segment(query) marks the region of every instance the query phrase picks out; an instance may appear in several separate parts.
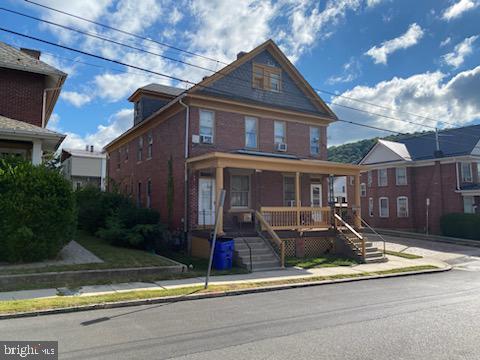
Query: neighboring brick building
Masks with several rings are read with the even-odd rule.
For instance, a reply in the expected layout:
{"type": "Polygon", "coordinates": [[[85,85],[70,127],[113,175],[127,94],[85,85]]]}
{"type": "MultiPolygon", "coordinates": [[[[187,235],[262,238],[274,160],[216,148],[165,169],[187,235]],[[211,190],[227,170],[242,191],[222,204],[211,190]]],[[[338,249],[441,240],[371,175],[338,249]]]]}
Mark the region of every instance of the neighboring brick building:
{"type": "Polygon", "coordinates": [[[44,151],[55,151],[63,140],[65,136],[49,130],[45,128],[51,115],[67,75],[40,60],[40,51],[25,49],[19,50],[0,41],[0,156],[14,155],[21,156],[30,160],[35,164],[41,163],[44,151]]]}
{"type": "Polygon", "coordinates": [[[395,142],[379,140],[359,163],[368,167],[369,171],[363,172],[361,180],[361,198],[363,218],[372,226],[379,228],[399,229],[426,232],[427,226],[430,233],[440,234],[440,216],[450,213],[480,213],[480,124],[467,127],[440,131],[438,135],[438,152],[436,137],[433,133],[399,140],[395,142]]]}
{"type": "MultiPolygon", "coordinates": [[[[173,226],[186,231],[211,226],[214,222],[216,199],[220,189],[227,189],[223,220],[226,231],[251,218],[256,212],[271,206],[286,214],[289,210],[296,214],[302,223],[296,226],[330,226],[330,218],[320,213],[327,210],[327,179],[329,175],[354,176],[356,180],[357,197],[352,196],[352,204],[359,204],[360,166],[327,162],[327,126],[337,119],[334,114],[274,43],[271,39],[248,53],[239,53],[237,60],[188,90],[153,84],[139,89],[128,99],[135,103],[134,126],[105,147],[108,154],[108,178],[124,193],[132,197],[139,205],[158,209],[164,222],[167,214],[167,188],[170,160],[174,182],[173,226]],[[309,208],[300,215],[300,206],[309,208]]],[[[266,216],[272,223],[275,216],[271,214],[266,216]]]]}

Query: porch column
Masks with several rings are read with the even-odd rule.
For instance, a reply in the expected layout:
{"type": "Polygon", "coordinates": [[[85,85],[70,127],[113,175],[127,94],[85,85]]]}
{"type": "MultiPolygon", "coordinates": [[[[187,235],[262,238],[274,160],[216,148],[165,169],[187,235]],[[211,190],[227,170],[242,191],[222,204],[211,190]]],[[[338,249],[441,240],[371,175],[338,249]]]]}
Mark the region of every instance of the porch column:
{"type": "Polygon", "coordinates": [[[34,142],[33,140],[32,155],[32,164],[35,165],[40,165],[42,162],[42,154],[43,156],[42,149],[42,144],[40,140],[35,140],[34,142]]]}
{"type": "Polygon", "coordinates": [[[300,173],[298,172],[296,172],[295,191],[296,195],[295,200],[296,198],[296,209],[297,207],[296,216],[296,223],[299,228],[300,225],[300,212],[299,208],[301,207],[301,201],[300,182],[300,173]]]}
{"type": "Polygon", "coordinates": [[[360,175],[359,173],[354,176],[354,205],[353,203],[354,210],[357,216],[354,217],[354,225],[357,229],[361,227],[361,206],[360,185],[360,175]]]}
{"type": "MultiPolygon", "coordinates": [[[[215,186],[216,187],[215,192],[216,195],[215,200],[215,204],[217,210],[220,202],[220,193],[223,188],[224,188],[224,180],[223,176],[224,168],[222,167],[216,167],[216,171],[215,186]]],[[[218,232],[219,236],[224,234],[223,229],[223,209],[219,212],[218,217],[218,232]]]]}

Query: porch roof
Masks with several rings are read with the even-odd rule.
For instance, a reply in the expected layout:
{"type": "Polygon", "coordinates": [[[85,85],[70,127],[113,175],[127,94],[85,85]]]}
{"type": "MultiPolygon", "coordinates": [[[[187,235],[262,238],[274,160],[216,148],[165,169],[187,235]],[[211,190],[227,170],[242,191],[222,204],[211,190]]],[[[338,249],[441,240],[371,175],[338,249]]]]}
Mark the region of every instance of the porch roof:
{"type": "Polygon", "coordinates": [[[353,175],[359,175],[360,171],[366,170],[366,167],[358,165],[333,162],[329,161],[308,159],[298,159],[282,158],[264,155],[250,155],[234,153],[218,152],[213,152],[205,154],[187,159],[187,163],[190,169],[198,170],[210,168],[235,168],[285,172],[295,172],[317,174],[323,174],[340,176],[353,175]]]}

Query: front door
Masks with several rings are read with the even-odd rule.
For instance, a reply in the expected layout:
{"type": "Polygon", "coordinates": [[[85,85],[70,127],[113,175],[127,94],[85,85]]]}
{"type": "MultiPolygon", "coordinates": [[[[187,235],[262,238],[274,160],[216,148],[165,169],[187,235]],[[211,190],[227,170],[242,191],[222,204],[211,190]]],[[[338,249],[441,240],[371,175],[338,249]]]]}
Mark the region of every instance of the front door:
{"type": "MultiPolygon", "coordinates": [[[[311,184],[311,207],[322,207],[322,185],[320,184],[311,184]]],[[[318,212],[314,211],[312,213],[312,220],[315,222],[321,222],[322,220],[322,214],[320,210],[318,212]]]]}
{"type": "Polygon", "coordinates": [[[198,208],[198,224],[202,226],[214,225],[215,221],[215,179],[213,178],[199,178],[199,185],[198,208]]]}

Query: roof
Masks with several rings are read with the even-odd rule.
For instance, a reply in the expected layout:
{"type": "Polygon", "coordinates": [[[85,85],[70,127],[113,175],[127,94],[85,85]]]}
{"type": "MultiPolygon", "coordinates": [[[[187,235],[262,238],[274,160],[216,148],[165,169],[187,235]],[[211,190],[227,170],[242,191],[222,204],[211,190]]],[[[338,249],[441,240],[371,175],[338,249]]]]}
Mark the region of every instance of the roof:
{"type": "Polygon", "coordinates": [[[98,151],[92,151],[94,152],[84,150],[82,149],[67,149],[63,148],[62,151],[69,154],[73,156],[81,157],[96,158],[106,158],[106,154],[102,152],[98,151]]]}
{"type": "Polygon", "coordinates": [[[0,114],[0,133],[4,133],[6,132],[14,134],[28,135],[32,135],[36,137],[55,137],[63,139],[65,135],[58,133],[54,131],[21,121],[2,116],[0,114]]]}
{"type": "MultiPolygon", "coordinates": [[[[449,129],[439,131],[439,139],[440,149],[443,153],[443,157],[448,157],[468,155],[472,154],[477,145],[480,141],[480,125],[471,125],[473,126],[449,129]]],[[[426,160],[435,158],[434,154],[436,147],[435,133],[427,133],[427,134],[404,139],[398,141],[406,146],[411,156],[412,160],[426,160]]]]}
{"type": "Polygon", "coordinates": [[[38,60],[16,48],[6,44],[7,43],[0,42],[0,67],[9,68],[24,71],[42,74],[44,75],[65,77],[68,75],[61,71],[51,66],[40,60],[38,60]]]}
{"type": "Polygon", "coordinates": [[[172,97],[176,97],[186,91],[185,89],[169,86],[155,83],[151,83],[147,85],[137,89],[128,99],[129,101],[133,101],[137,94],[144,92],[156,93],[160,95],[166,95],[172,97]]]}
{"type": "Polygon", "coordinates": [[[407,161],[412,161],[411,156],[405,144],[396,142],[379,139],[379,143],[381,143],[387,147],[402,158],[407,161]]]}

